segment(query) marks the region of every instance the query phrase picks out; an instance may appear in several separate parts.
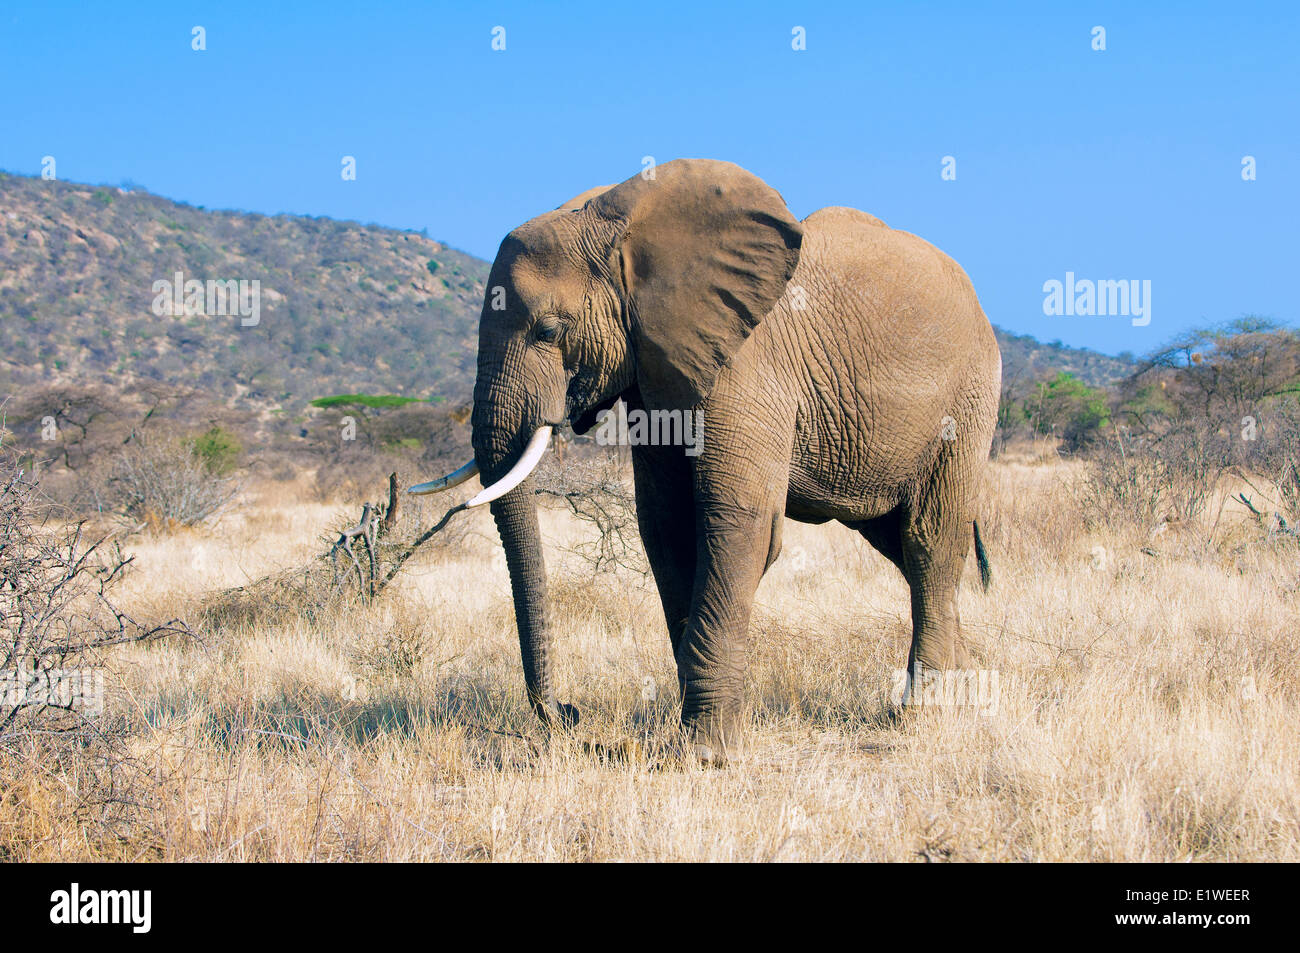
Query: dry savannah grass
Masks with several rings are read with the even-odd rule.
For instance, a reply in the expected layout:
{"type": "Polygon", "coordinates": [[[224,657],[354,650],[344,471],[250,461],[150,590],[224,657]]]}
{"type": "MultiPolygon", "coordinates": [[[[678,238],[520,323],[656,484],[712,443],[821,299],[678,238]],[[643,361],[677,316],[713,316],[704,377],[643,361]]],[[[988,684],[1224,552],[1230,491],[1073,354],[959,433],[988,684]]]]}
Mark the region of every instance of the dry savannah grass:
{"type": "MultiPolygon", "coordinates": [[[[752,630],[747,749],[727,770],[688,768],[664,756],[675,720],[676,679],[653,585],[632,571],[594,574],[571,548],[591,528],[557,507],[544,510],[560,694],[584,715],[574,734],[545,744],[525,704],[508,580],[490,519],[481,511],[461,515],[470,532],[413,560],[373,606],[195,629],[199,637],[128,646],[113,658],[106,718],[122,720],[135,773],[123,782],[134,820],[111,822],[81,799],[91,767],[30,763],[14,774],[0,803],[0,855],[10,860],[145,859],[222,861],[559,860],[1215,861],[1300,859],[1300,625],[1300,580],[1294,543],[1273,543],[1228,513],[1196,530],[1150,537],[1152,528],[1087,518],[1077,486],[1082,466],[1028,451],[991,464],[984,532],[995,571],[992,592],[982,595],[972,566],[962,589],[962,618],[977,664],[998,674],[996,705],[910,709],[898,716],[890,698],[909,635],[907,587],[894,569],[849,530],[787,523],[784,554],[761,584],[752,630]]],[[[308,560],[356,503],[318,504],[291,484],[254,486],[210,526],[131,540],[137,559],[120,598],[137,616],[191,616],[213,593],[308,560]]],[[[435,500],[422,515],[426,526],[452,501],[435,500]]]]}

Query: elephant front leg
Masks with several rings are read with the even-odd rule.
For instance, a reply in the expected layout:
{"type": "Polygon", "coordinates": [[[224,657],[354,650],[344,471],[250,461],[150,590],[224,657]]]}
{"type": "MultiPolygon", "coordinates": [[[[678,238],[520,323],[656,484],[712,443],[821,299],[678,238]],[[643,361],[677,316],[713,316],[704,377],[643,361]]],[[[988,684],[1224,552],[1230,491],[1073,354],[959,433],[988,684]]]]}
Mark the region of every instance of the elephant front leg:
{"type": "Polygon", "coordinates": [[[673,651],[675,658],[690,616],[696,570],[696,538],[692,476],[688,459],[677,448],[657,446],[634,446],[632,450],[638,524],[647,558],[658,588],[673,651]]]}
{"type": "Polygon", "coordinates": [[[682,693],[682,725],[688,749],[705,764],[721,765],[738,750],[741,739],[744,684],[747,667],[749,621],[756,588],[773,552],[781,515],[762,510],[701,504],[695,519],[698,527],[696,581],[690,616],[675,651],[682,693]]]}

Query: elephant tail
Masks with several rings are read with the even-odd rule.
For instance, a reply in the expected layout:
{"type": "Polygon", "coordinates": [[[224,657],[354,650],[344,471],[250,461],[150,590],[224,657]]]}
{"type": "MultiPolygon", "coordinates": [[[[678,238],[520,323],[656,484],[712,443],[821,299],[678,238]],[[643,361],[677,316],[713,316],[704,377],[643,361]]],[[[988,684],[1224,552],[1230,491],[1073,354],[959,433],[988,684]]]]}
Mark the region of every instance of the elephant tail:
{"type": "Polygon", "coordinates": [[[987,593],[992,583],[992,573],[987,552],[981,536],[978,521],[974,520],[973,526],[975,552],[982,588],[987,593]]]}

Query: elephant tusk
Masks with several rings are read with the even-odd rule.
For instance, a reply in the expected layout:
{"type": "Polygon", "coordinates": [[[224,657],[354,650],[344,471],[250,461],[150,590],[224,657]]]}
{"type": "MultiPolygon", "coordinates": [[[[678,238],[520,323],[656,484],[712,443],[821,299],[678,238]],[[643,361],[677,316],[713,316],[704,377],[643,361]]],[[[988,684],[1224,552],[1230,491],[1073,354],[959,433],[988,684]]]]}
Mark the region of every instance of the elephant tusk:
{"type": "Polygon", "coordinates": [[[472,460],[451,473],[439,479],[413,486],[408,489],[408,494],[419,495],[435,493],[457,486],[479,474],[478,464],[472,460]]]}
{"type": "Polygon", "coordinates": [[[507,494],[525,480],[537,466],[547,449],[553,427],[545,424],[536,431],[525,448],[520,458],[507,474],[490,486],[486,487],[465,504],[467,508],[479,506],[493,501],[507,494]]]}

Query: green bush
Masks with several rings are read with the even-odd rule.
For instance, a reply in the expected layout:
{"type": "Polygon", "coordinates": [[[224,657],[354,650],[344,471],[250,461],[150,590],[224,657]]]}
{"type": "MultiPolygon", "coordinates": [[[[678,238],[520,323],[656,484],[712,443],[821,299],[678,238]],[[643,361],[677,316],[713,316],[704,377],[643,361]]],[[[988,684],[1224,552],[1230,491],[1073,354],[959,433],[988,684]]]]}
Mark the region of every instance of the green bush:
{"type": "Polygon", "coordinates": [[[375,409],[405,406],[407,404],[421,402],[418,398],[405,397],[393,395],[379,395],[345,394],[314,399],[310,402],[312,406],[319,408],[356,407],[365,407],[375,409]]]}
{"type": "Polygon", "coordinates": [[[1052,433],[1060,437],[1070,449],[1077,449],[1095,438],[1111,421],[1107,395],[1104,389],[1090,387],[1067,372],[1062,371],[1053,379],[1043,385],[1039,393],[1035,415],[1040,432],[1052,433]]]}
{"type": "Polygon", "coordinates": [[[227,475],[233,470],[243,449],[235,435],[218,426],[214,426],[206,432],[194,438],[193,447],[195,454],[209,473],[219,476],[227,475]]]}

